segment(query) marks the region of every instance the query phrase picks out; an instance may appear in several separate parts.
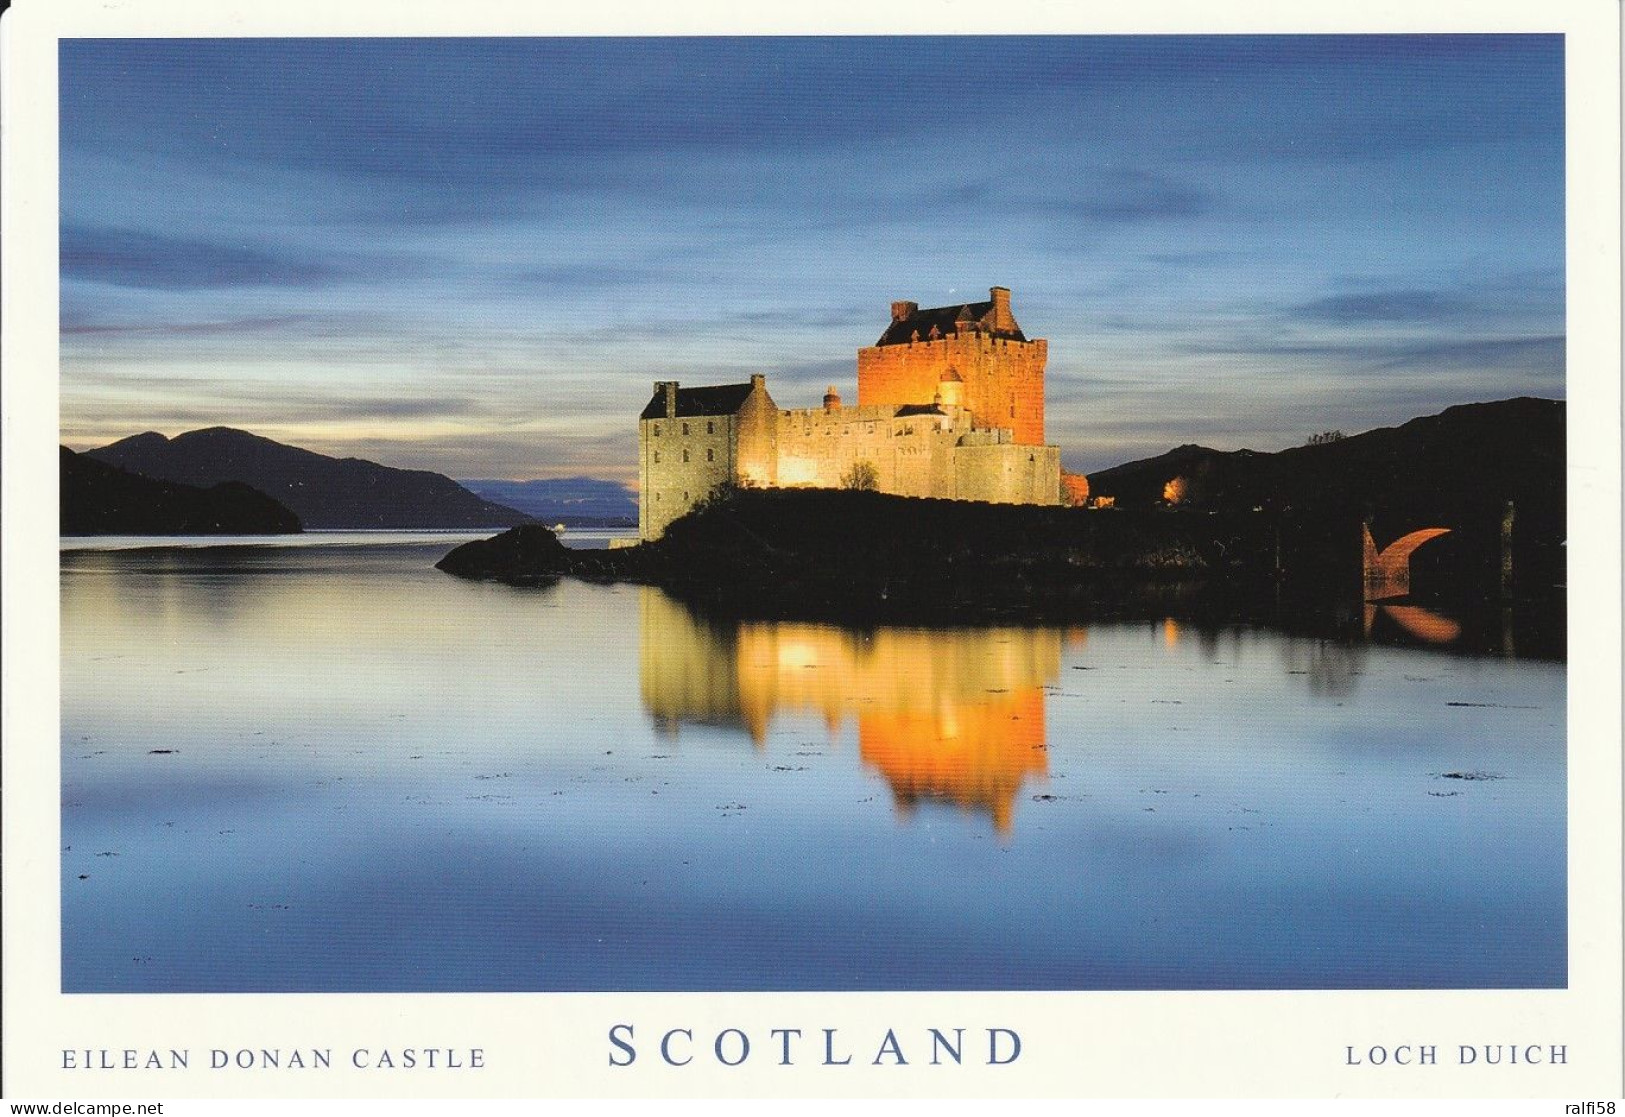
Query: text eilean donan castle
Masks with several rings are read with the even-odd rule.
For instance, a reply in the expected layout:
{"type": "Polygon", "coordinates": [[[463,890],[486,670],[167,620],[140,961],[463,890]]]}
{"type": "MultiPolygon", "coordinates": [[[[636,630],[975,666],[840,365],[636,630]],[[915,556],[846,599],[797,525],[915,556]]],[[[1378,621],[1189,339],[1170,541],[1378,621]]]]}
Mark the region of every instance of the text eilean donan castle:
{"type": "Polygon", "coordinates": [[[657,382],[639,423],[640,538],[653,539],[718,487],[869,487],[897,495],[986,502],[1054,505],[1061,501],[1059,448],[1044,444],[1044,376],[1048,342],[1027,339],[1011,313],[1009,289],[994,286],[989,301],[921,310],[915,302],[893,302],[891,322],[875,345],[857,351],[858,405],[846,407],[832,385],[821,408],[780,410],[769,395],[764,375],[753,375],[749,383],[686,388],[673,381],[657,382]]]}

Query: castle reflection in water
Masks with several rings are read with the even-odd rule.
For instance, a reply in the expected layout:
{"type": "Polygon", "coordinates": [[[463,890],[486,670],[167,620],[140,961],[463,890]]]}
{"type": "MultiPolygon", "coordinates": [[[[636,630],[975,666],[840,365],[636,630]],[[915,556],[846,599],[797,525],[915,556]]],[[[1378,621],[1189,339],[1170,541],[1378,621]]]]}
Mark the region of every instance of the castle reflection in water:
{"type": "Polygon", "coordinates": [[[947,802],[989,815],[997,832],[1008,835],[1023,785],[1048,774],[1045,687],[1058,678],[1063,650],[1086,640],[1083,630],[1004,627],[968,630],[877,629],[863,633],[819,624],[771,622],[710,623],[654,589],[644,589],[641,600],[641,689],[643,703],[663,732],[675,735],[682,723],[737,726],[761,749],[774,716],[783,712],[817,713],[834,736],[849,717],[855,720],[861,761],[887,780],[899,815],[908,816],[921,801],[947,802]]]}
{"type": "MultiPolygon", "coordinates": [[[[849,718],[855,721],[860,761],[888,783],[899,815],[907,817],[920,802],[943,802],[988,815],[999,835],[1009,835],[1023,786],[1049,777],[1046,701],[1062,670],[1063,653],[1080,651],[1088,641],[1086,628],[1002,627],[971,629],[878,628],[864,631],[813,623],[709,620],[650,587],[640,590],[640,682],[642,702],[660,733],[675,738],[683,724],[732,728],[764,750],[776,715],[817,714],[834,741],[849,718]]],[[[1285,639],[1279,644],[1287,675],[1301,677],[1310,697],[1336,699],[1352,697],[1367,653],[1365,645],[1320,639],[1285,639]]],[[[1380,618],[1422,645],[1452,644],[1461,634],[1459,623],[1418,606],[1366,606],[1366,634],[1380,618]]],[[[1148,623],[1153,643],[1172,654],[1186,636],[1194,638],[1207,661],[1214,661],[1219,634],[1206,628],[1187,630],[1172,618],[1148,623]]]]}

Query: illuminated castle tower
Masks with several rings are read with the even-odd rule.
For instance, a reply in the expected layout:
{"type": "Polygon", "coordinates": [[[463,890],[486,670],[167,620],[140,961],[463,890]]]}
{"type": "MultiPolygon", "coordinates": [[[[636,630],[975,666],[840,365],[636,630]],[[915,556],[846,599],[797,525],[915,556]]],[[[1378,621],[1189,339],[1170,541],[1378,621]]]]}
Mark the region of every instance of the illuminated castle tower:
{"type": "Polygon", "coordinates": [[[906,300],[892,303],[892,320],[876,344],[858,352],[858,405],[905,404],[933,400],[944,383],[960,382],[960,404],[973,415],[977,428],[1011,428],[1017,445],[1044,445],[1044,375],[1047,358],[1047,340],[1028,340],[1011,312],[1009,289],[992,287],[989,301],[926,309],[906,300]]]}

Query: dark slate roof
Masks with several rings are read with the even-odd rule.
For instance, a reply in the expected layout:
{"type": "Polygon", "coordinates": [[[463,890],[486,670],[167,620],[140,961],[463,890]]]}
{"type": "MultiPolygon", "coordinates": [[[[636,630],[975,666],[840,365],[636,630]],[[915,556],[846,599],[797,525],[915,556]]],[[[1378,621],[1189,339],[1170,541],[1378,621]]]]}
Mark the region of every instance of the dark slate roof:
{"type": "MultiPolygon", "coordinates": [[[[732,415],[738,411],[750,394],[753,385],[748,383],[686,388],[679,388],[676,393],[676,417],[732,415]]],[[[665,418],[664,392],[655,394],[640,415],[640,420],[665,418]]]]}
{"type": "Polygon", "coordinates": [[[907,404],[899,407],[896,413],[896,417],[902,417],[922,415],[945,415],[946,413],[941,407],[935,404],[907,404]]]}
{"type": "Polygon", "coordinates": [[[916,330],[920,342],[929,341],[932,328],[936,327],[941,337],[958,332],[957,322],[967,320],[978,324],[979,331],[1019,341],[1027,341],[1018,324],[1014,330],[994,331],[991,327],[994,302],[990,300],[953,306],[919,309],[905,319],[892,321],[876,344],[881,346],[910,343],[916,330]]]}

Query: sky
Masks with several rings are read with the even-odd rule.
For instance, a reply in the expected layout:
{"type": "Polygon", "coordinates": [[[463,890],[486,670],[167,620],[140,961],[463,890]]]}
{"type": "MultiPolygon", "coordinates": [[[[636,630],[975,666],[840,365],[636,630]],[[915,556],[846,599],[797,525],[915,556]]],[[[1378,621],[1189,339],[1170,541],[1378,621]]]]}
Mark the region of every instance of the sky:
{"type": "Polygon", "coordinates": [[[780,407],[817,406],[828,383],[855,397],[856,350],[880,337],[894,299],[955,306],[1006,285],[1025,334],[1048,339],[1047,437],[1081,473],[1195,442],[1224,449],[1280,450],[1328,428],[1354,433],[1477,400],[1565,394],[1563,39],[1559,36],[64,40],[60,52],[61,418],[63,443],[81,450],[136,433],[228,424],[311,449],[468,478],[635,477],[635,419],[656,380],[726,384],[762,371],[780,407]]]}

